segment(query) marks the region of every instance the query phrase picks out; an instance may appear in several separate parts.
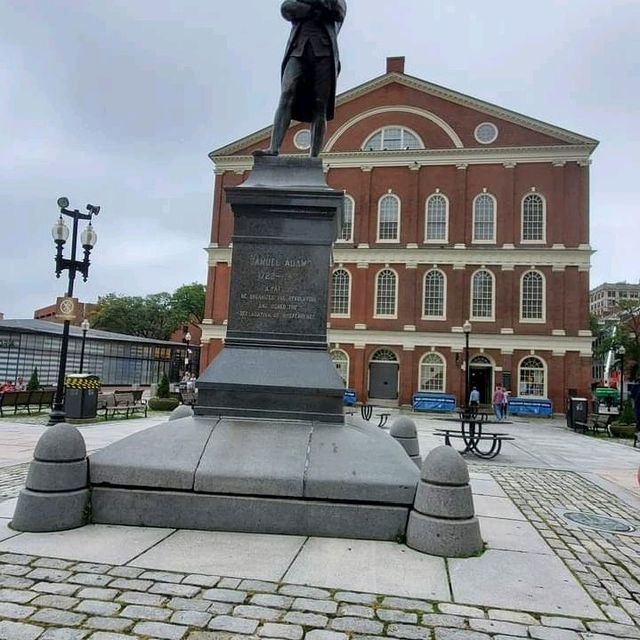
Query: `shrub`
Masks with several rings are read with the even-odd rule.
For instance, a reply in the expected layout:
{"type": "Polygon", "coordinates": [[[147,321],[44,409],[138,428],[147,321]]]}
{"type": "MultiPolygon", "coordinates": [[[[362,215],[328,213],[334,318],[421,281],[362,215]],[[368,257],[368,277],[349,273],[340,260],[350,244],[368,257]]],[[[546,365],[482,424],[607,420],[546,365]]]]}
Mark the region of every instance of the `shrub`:
{"type": "Polygon", "coordinates": [[[171,411],[179,406],[179,400],[172,398],[167,398],[155,397],[148,400],[148,405],[149,409],[157,411],[171,411]]]}
{"type": "Polygon", "coordinates": [[[157,398],[169,398],[170,393],[170,389],[169,382],[166,372],[162,376],[161,380],[158,386],[157,393],[157,398]]]}
{"type": "Polygon", "coordinates": [[[35,367],[31,375],[26,388],[28,391],[39,390],[41,387],[38,377],[37,367],[35,367]]]}
{"type": "Polygon", "coordinates": [[[635,415],[631,400],[627,398],[624,403],[622,413],[618,421],[619,424],[624,425],[633,425],[635,422],[635,415]]]}

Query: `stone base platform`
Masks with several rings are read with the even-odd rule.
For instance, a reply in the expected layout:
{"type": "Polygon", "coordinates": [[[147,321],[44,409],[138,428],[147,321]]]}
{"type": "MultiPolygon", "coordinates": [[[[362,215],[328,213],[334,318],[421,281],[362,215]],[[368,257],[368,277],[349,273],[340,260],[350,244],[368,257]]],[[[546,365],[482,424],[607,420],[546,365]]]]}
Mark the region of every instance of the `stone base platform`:
{"type": "Polygon", "coordinates": [[[132,435],[90,456],[89,463],[92,494],[92,522],[100,523],[315,536],[394,540],[404,535],[419,479],[419,471],[400,445],[386,433],[357,418],[352,418],[343,425],[305,421],[282,421],[241,418],[197,416],[171,421],[132,435]]]}

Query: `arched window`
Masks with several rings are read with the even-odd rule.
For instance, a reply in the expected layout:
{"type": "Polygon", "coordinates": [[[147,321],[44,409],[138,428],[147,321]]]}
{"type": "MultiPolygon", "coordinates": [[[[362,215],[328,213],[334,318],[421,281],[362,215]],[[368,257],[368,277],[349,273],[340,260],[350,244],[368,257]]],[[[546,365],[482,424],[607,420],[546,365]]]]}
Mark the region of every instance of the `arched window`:
{"type": "Polygon", "coordinates": [[[378,241],[398,242],[399,238],[400,218],[400,199],[396,196],[391,194],[387,194],[380,199],[378,207],[378,241]]]}
{"type": "Polygon", "coordinates": [[[496,241],[495,230],[496,204],[495,199],[491,194],[483,193],[474,198],[473,211],[473,242],[485,242],[490,243],[496,241]]]}
{"type": "Polygon", "coordinates": [[[395,353],[389,349],[382,348],[376,351],[371,358],[371,361],[376,362],[397,362],[398,359],[395,353]]]}
{"type": "Polygon", "coordinates": [[[522,276],[521,285],[521,321],[545,321],[545,286],[544,277],[539,271],[528,271],[522,276]]]}
{"type": "Polygon", "coordinates": [[[349,359],[348,354],[343,351],[339,349],[335,349],[330,352],[330,356],[333,363],[336,367],[338,373],[344,382],[346,386],[348,386],[349,374],[349,359]]]}
{"type": "Polygon", "coordinates": [[[544,362],[540,358],[531,356],[522,360],[519,367],[519,384],[518,395],[525,397],[529,396],[536,397],[546,397],[546,370],[544,362]]]}
{"type": "Polygon", "coordinates": [[[433,269],[424,274],[423,301],[423,318],[431,318],[444,319],[446,315],[446,278],[443,272],[437,269],[433,269]]]}
{"type": "Polygon", "coordinates": [[[419,377],[419,387],[420,391],[445,392],[445,361],[438,353],[432,352],[423,356],[420,362],[419,377]]]}
{"type": "Polygon", "coordinates": [[[543,197],[536,193],[531,193],[524,197],[522,203],[522,242],[545,242],[545,201],[543,197]]]}
{"type": "Polygon", "coordinates": [[[386,127],[372,134],[365,142],[361,148],[365,151],[385,151],[398,150],[421,149],[426,147],[418,135],[406,128],[396,126],[394,127],[386,127]]]}
{"type": "Polygon", "coordinates": [[[395,317],[397,313],[397,277],[395,272],[390,269],[383,269],[377,274],[376,279],[375,304],[375,317],[395,317]]]}
{"type": "Polygon", "coordinates": [[[334,316],[350,316],[350,301],[351,279],[350,273],[345,269],[339,268],[334,271],[332,277],[332,284],[330,313],[334,316]]]}
{"type": "Polygon", "coordinates": [[[353,198],[350,196],[345,194],[344,201],[343,224],[338,241],[353,242],[353,227],[355,204],[353,198]]]}
{"type": "Polygon", "coordinates": [[[483,269],[475,272],[472,278],[471,314],[471,318],[477,320],[494,320],[494,279],[493,274],[489,271],[483,269]]]}
{"type": "Polygon", "coordinates": [[[433,194],[427,199],[426,206],[425,229],[425,242],[448,242],[448,200],[443,194],[433,194]]]}

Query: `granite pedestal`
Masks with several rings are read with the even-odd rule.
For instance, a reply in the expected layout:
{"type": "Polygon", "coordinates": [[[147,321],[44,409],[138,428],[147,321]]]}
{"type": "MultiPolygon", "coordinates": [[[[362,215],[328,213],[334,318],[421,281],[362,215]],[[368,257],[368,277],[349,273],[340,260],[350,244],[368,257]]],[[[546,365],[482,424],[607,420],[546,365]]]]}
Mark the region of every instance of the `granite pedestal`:
{"type": "Polygon", "coordinates": [[[228,322],[224,348],[197,381],[198,397],[193,416],[172,415],[172,420],[126,438],[90,456],[91,520],[97,523],[391,540],[404,536],[420,473],[399,443],[384,432],[354,417],[345,422],[343,407],[344,384],[329,356],[326,329],[332,245],[341,226],[344,194],[327,186],[319,159],[266,157],[257,158],[251,176],[241,185],[226,190],[235,216],[228,322]]]}

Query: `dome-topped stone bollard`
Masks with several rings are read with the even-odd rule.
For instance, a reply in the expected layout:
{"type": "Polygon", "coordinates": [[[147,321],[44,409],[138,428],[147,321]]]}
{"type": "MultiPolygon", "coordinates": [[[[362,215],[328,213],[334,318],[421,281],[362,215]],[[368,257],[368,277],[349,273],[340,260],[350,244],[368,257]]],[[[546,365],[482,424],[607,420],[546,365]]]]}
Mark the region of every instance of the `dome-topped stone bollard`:
{"type": "Polygon", "coordinates": [[[412,419],[406,416],[399,416],[393,423],[390,430],[390,435],[399,442],[413,462],[421,469],[422,462],[417,435],[417,431],[415,423],[412,419]]]}
{"type": "Polygon", "coordinates": [[[172,410],[168,417],[168,421],[172,421],[181,419],[187,417],[194,417],[194,411],[192,407],[188,405],[184,404],[179,406],[172,410]]]}
{"type": "Polygon", "coordinates": [[[449,446],[440,446],[430,452],[424,461],[414,503],[414,507],[409,516],[406,541],[409,547],[428,554],[445,557],[469,557],[483,550],[483,542],[481,537],[479,523],[474,513],[472,490],[469,484],[469,475],[466,463],[460,454],[449,446]]]}
{"type": "Polygon", "coordinates": [[[51,532],[76,528],[87,524],[89,499],[88,478],[88,465],[84,439],[76,427],[65,423],[59,423],[47,430],[38,441],[26,480],[26,486],[19,495],[11,526],[15,530],[27,532],[51,532]]]}

